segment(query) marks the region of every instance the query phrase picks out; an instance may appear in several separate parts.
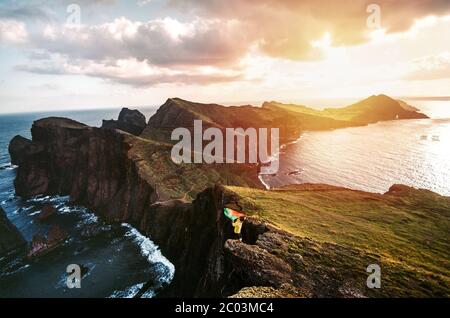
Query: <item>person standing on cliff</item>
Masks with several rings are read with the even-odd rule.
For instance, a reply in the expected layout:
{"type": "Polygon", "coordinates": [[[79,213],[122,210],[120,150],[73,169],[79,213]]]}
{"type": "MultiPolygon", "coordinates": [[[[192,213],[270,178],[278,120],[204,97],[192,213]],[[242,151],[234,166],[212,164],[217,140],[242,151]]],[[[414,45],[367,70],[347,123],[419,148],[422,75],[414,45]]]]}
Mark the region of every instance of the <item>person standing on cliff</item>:
{"type": "Polygon", "coordinates": [[[234,228],[234,233],[238,235],[239,239],[239,241],[242,241],[242,237],[241,233],[244,219],[245,219],[244,217],[240,217],[238,218],[232,222],[232,224],[234,228]]]}
{"type": "Polygon", "coordinates": [[[242,231],[243,222],[245,219],[245,215],[229,208],[224,207],[224,214],[227,218],[231,220],[233,228],[234,228],[234,233],[238,235],[239,240],[242,241],[241,231],[242,231]]]}

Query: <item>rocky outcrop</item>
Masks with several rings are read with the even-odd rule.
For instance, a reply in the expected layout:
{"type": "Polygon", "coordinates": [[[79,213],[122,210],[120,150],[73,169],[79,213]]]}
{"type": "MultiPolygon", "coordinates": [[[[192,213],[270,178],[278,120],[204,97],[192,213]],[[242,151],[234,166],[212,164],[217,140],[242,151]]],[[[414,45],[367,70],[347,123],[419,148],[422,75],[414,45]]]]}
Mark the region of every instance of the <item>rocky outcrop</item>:
{"type": "Polygon", "coordinates": [[[102,128],[113,129],[118,129],[129,133],[137,136],[140,135],[146,126],[146,118],[142,113],[137,110],[131,110],[127,108],[123,108],[119,115],[118,120],[103,120],[102,128]]]}
{"type": "Polygon", "coordinates": [[[0,207],[0,257],[12,251],[25,246],[26,242],[19,231],[9,220],[6,215],[5,211],[0,207]]]}
{"type": "Polygon", "coordinates": [[[28,148],[30,146],[31,142],[30,140],[21,136],[17,135],[10,142],[9,147],[8,149],[10,154],[11,162],[14,165],[18,165],[21,163],[21,159],[26,157],[25,156],[25,152],[28,148]]]}
{"type": "Polygon", "coordinates": [[[264,248],[256,245],[261,238],[269,233],[279,233],[276,229],[262,222],[250,218],[245,221],[242,234],[243,242],[238,241],[230,222],[224,217],[223,206],[235,200],[234,194],[219,185],[206,189],[198,194],[197,198],[191,203],[178,200],[153,204],[145,215],[141,227],[163,251],[165,256],[174,263],[176,269],[174,282],[159,295],[163,297],[219,297],[230,296],[246,286],[271,286],[277,288],[287,283],[292,283],[291,275],[293,270],[290,265],[280,259],[264,248]]]}
{"type": "Polygon", "coordinates": [[[138,176],[136,163],[127,155],[135,137],[123,132],[116,130],[93,128],[71,120],[62,118],[47,118],[35,122],[32,127],[32,143],[25,151],[15,179],[15,187],[17,195],[27,197],[42,194],[70,194],[71,201],[86,205],[92,208],[108,220],[116,221],[140,219],[132,213],[140,214],[145,206],[155,201],[157,197],[155,189],[148,183],[138,176]]]}

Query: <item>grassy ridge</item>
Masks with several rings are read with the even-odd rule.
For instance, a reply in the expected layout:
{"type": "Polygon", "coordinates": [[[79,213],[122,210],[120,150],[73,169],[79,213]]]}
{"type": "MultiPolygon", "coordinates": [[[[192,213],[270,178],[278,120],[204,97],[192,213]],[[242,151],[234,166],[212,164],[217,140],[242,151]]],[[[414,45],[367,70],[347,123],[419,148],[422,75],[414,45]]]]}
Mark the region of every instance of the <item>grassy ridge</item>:
{"type": "Polygon", "coordinates": [[[256,165],[246,164],[175,164],[171,158],[171,151],[172,145],[167,143],[146,139],[136,137],[132,137],[130,141],[132,145],[128,155],[137,163],[141,176],[157,188],[161,200],[168,199],[184,199],[189,200],[194,199],[199,192],[219,182],[223,184],[237,185],[256,188],[261,188],[262,186],[258,178],[256,165]]]}
{"type": "MultiPolygon", "coordinates": [[[[400,288],[411,278],[411,271],[421,277],[435,277],[438,285],[444,283],[448,291],[450,284],[450,242],[448,229],[450,228],[450,198],[441,196],[425,190],[417,190],[402,186],[396,186],[387,195],[375,194],[322,185],[296,185],[272,191],[268,191],[236,187],[227,187],[230,191],[235,192],[240,198],[240,203],[248,214],[258,217],[284,230],[300,237],[307,237],[319,242],[326,242],[368,253],[373,253],[381,257],[381,262],[392,269],[388,278],[400,288]],[[402,277],[407,273],[409,278],[402,277]]],[[[328,260],[334,266],[339,262],[328,260]]],[[[327,262],[326,258],[319,261],[317,262],[327,262]]]]}

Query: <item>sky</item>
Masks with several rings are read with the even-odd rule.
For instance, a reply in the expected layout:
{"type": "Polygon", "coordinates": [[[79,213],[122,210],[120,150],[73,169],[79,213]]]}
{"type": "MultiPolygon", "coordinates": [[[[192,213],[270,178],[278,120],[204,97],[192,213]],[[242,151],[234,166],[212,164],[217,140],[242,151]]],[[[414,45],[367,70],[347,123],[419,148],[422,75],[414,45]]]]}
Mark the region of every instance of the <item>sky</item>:
{"type": "Polygon", "coordinates": [[[360,98],[382,93],[393,96],[450,96],[450,0],[355,0],[349,1],[315,0],[71,0],[0,0],[0,113],[130,106],[162,105],[171,96],[195,101],[231,104],[261,103],[266,100],[299,103],[314,99],[360,98]]]}

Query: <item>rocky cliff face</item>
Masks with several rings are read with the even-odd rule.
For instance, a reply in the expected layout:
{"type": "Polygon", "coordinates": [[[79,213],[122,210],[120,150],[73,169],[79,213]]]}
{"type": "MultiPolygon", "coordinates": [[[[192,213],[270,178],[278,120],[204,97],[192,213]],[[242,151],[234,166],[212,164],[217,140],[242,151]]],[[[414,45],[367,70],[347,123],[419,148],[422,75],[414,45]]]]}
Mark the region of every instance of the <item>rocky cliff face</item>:
{"type": "MultiPolygon", "coordinates": [[[[155,201],[157,197],[155,189],[148,183],[137,176],[137,165],[128,155],[134,137],[126,133],[116,130],[93,128],[68,119],[60,118],[48,118],[34,122],[32,129],[32,140],[27,148],[23,151],[15,182],[15,187],[17,195],[28,197],[40,194],[69,194],[72,201],[89,206],[110,221],[134,220],[140,219],[143,207],[155,201]]],[[[13,142],[10,147],[11,151],[16,151],[13,142]]]]}
{"type": "Polygon", "coordinates": [[[0,206],[0,257],[14,250],[24,246],[26,243],[24,239],[16,227],[10,222],[2,208],[0,206]]]}
{"type": "MultiPolygon", "coordinates": [[[[220,188],[210,188],[198,195],[192,203],[181,199],[171,200],[158,192],[156,186],[143,169],[140,161],[132,147],[139,139],[121,131],[89,127],[71,120],[60,118],[47,118],[34,123],[32,129],[32,141],[27,141],[28,147],[22,150],[15,182],[16,194],[27,197],[40,194],[69,194],[72,202],[85,205],[110,222],[128,222],[150,237],[160,246],[163,252],[176,266],[176,273],[173,285],[164,292],[171,296],[218,296],[226,293],[221,286],[224,279],[224,242],[232,236],[232,226],[226,226],[222,216],[220,199],[222,194],[220,188]]],[[[12,143],[10,148],[14,153],[16,143],[12,143]]]]}

